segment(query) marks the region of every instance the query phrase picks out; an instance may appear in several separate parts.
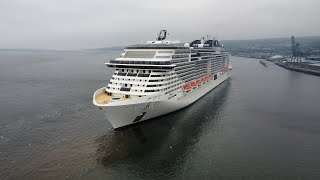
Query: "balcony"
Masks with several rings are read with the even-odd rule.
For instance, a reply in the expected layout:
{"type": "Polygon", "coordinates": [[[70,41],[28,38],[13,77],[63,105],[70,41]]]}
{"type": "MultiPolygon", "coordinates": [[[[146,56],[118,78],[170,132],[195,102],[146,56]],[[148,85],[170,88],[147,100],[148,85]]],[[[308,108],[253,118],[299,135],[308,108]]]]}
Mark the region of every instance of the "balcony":
{"type": "Polygon", "coordinates": [[[149,74],[138,74],[138,77],[149,77],[151,75],[149,74]]]}
{"type": "Polygon", "coordinates": [[[124,73],[120,72],[116,75],[121,76],[126,76],[127,74],[128,73],[124,73]]]}
{"type": "Polygon", "coordinates": [[[137,75],[137,73],[128,73],[127,76],[129,76],[136,77],[137,75]]]}
{"type": "Polygon", "coordinates": [[[131,88],[123,87],[122,88],[121,86],[120,91],[123,91],[130,92],[131,88]]]}

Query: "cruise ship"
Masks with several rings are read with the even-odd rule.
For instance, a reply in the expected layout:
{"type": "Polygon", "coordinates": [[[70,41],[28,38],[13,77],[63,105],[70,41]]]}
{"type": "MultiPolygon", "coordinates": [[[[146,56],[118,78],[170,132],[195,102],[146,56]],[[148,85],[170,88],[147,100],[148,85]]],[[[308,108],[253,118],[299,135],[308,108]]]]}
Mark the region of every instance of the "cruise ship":
{"type": "Polygon", "coordinates": [[[93,94],[93,104],[100,108],[115,129],[134,124],[175,111],[187,106],[193,103],[230,77],[232,68],[229,64],[229,54],[217,40],[208,38],[202,38],[189,43],[181,43],[177,41],[166,40],[167,34],[167,30],[161,30],[157,39],[153,41],[149,41],[144,44],[126,47],[120,55],[121,56],[105,64],[106,66],[114,69],[114,73],[106,86],[99,89],[93,94]]]}

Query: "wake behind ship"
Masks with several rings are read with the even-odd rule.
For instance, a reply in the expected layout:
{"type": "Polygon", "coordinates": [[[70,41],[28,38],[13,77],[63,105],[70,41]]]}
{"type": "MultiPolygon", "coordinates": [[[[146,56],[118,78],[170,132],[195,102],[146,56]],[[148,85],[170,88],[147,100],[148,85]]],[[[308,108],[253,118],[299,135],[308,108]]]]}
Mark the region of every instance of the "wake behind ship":
{"type": "Polygon", "coordinates": [[[159,116],[172,112],[187,106],[194,102],[230,77],[229,58],[229,54],[217,40],[207,39],[196,40],[191,43],[182,44],[176,41],[170,41],[166,40],[167,31],[162,29],[156,41],[149,41],[145,44],[126,47],[121,54],[120,57],[105,64],[110,67],[115,69],[114,73],[107,86],[96,91],[93,96],[93,104],[100,107],[114,128],[118,128],[137,123],[159,116]]]}

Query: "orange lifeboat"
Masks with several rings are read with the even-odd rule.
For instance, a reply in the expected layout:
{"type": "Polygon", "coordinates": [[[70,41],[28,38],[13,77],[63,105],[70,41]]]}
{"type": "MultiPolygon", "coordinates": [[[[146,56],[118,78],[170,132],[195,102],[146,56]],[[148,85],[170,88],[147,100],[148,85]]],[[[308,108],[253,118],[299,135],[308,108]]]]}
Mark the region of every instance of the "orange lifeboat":
{"type": "Polygon", "coordinates": [[[196,84],[201,84],[201,80],[200,79],[196,81],[196,84]]]}
{"type": "Polygon", "coordinates": [[[222,69],[222,70],[220,71],[224,73],[228,71],[228,67],[226,67],[222,69]]]}
{"type": "Polygon", "coordinates": [[[187,84],[183,86],[183,89],[186,91],[190,90],[191,87],[190,84],[187,84]]]}
{"type": "Polygon", "coordinates": [[[204,82],[205,81],[205,77],[204,77],[200,79],[202,80],[200,81],[204,82]]]}
{"type": "Polygon", "coordinates": [[[192,82],[191,85],[192,87],[193,85],[193,87],[197,85],[197,83],[196,82],[192,82]]]}

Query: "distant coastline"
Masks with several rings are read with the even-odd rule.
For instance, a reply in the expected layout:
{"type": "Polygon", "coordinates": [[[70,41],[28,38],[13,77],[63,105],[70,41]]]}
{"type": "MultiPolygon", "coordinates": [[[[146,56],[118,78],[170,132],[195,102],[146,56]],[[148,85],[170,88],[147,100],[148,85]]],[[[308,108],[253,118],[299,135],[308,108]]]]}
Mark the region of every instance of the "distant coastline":
{"type": "MultiPolygon", "coordinates": [[[[228,51],[234,56],[252,58],[263,59],[267,59],[271,57],[276,55],[280,55],[289,57],[292,53],[292,46],[290,37],[285,38],[272,38],[268,39],[246,40],[227,40],[222,42],[225,46],[228,51]]],[[[301,47],[302,57],[316,56],[320,56],[320,36],[308,37],[297,37],[296,40],[300,43],[301,47]]]]}
{"type": "MultiPolygon", "coordinates": [[[[263,39],[241,40],[226,40],[222,41],[226,49],[234,56],[252,58],[265,59],[272,56],[280,54],[284,56],[291,56],[291,46],[290,37],[286,37],[284,38],[267,38],[263,39]]],[[[120,51],[127,45],[118,46],[95,48],[73,49],[44,49],[38,48],[40,49],[34,48],[6,48],[0,49],[0,52],[5,51],[44,52],[78,52],[82,51],[97,52],[120,51]]],[[[308,36],[304,37],[297,37],[296,39],[300,42],[301,46],[302,53],[304,57],[313,56],[320,56],[320,36],[308,36]]]]}
{"type": "Polygon", "coordinates": [[[72,52],[89,51],[121,51],[124,47],[125,46],[120,46],[118,47],[107,47],[101,48],[83,49],[35,49],[13,48],[12,49],[8,48],[0,49],[0,52],[3,51],[23,52],[72,52]]]}

